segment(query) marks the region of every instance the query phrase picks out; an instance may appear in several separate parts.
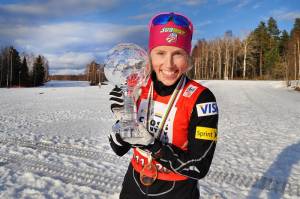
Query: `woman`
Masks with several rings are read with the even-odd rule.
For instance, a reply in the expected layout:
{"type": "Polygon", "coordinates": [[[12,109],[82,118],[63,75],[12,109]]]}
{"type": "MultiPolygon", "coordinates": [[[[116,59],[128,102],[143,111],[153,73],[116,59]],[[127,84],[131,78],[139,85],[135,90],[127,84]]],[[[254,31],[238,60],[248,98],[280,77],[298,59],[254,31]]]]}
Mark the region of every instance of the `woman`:
{"type": "MultiPolygon", "coordinates": [[[[141,92],[137,102],[139,124],[138,129],[142,136],[138,138],[123,138],[117,133],[112,133],[109,138],[111,146],[117,155],[122,156],[133,147],[133,156],[125,177],[120,195],[120,199],[137,199],[148,198],[173,199],[177,198],[184,199],[198,199],[200,195],[198,188],[198,180],[206,175],[210,167],[216,145],[217,135],[218,110],[215,98],[211,91],[198,83],[187,78],[185,74],[189,69],[189,65],[193,28],[192,24],[189,19],[182,15],[175,13],[161,13],[151,19],[149,26],[149,53],[151,69],[151,74],[145,86],[141,87],[141,92]]],[[[122,95],[116,87],[110,94],[112,103],[111,108],[116,115],[122,107],[122,95]]]]}

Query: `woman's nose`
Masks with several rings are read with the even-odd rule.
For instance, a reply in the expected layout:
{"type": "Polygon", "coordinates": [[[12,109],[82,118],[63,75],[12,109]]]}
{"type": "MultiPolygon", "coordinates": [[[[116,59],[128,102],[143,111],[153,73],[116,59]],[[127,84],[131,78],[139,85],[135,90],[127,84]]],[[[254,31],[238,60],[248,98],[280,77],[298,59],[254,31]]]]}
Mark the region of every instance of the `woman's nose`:
{"type": "Polygon", "coordinates": [[[173,68],[174,67],[174,63],[173,58],[171,55],[167,55],[169,56],[166,56],[165,65],[167,68],[173,68]]]}

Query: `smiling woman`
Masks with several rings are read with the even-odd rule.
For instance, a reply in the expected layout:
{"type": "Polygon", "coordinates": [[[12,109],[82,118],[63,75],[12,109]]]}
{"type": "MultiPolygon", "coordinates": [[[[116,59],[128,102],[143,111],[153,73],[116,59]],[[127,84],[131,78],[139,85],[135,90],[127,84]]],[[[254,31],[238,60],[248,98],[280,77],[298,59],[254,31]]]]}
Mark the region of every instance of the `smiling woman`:
{"type": "Polygon", "coordinates": [[[150,54],[152,67],[156,74],[158,80],[162,82],[164,85],[169,86],[173,85],[187,70],[188,68],[188,56],[186,52],[182,49],[177,47],[169,46],[158,46],[153,49],[150,54]]]}
{"type": "MultiPolygon", "coordinates": [[[[152,18],[149,27],[149,40],[150,74],[141,90],[136,103],[137,107],[137,118],[139,122],[137,130],[141,136],[136,138],[121,137],[120,133],[116,130],[109,137],[110,145],[117,155],[122,156],[133,147],[133,156],[124,180],[120,195],[120,199],[139,198],[154,198],[169,199],[173,198],[190,199],[198,199],[200,194],[198,188],[198,180],[206,175],[210,167],[216,145],[217,137],[218,110],[215,98],[209,89],[190,79],[185,74],[189,68],[189,60],[193,30],[193,26],[189,19],[182,15],[175,13],[163,13],[152,18]]],[[[111,108],[116,116],[120,116],[123,108],[123,95],[117,87],[111,93],[111,108]]],[[[114,129],[120,126],[117,121],[114,129]]]]}

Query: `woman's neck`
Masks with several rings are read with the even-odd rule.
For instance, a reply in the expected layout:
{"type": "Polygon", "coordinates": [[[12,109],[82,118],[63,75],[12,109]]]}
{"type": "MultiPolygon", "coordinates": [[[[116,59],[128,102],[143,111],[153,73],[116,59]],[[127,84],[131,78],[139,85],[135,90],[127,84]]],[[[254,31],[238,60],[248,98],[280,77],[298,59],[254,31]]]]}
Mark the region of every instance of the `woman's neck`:
{"type": "Polygon", "coordinates": [[[155,72],[152,72],[151,77],[153,82],[154,88],[157,93],[162,96],[167,96],[172,94],[175,89],[177,85],[180,80],[180,78],[178,78],[178,79],[173,85],[169,86],[164,85],[161,81],[158,80],[155,72]]]}

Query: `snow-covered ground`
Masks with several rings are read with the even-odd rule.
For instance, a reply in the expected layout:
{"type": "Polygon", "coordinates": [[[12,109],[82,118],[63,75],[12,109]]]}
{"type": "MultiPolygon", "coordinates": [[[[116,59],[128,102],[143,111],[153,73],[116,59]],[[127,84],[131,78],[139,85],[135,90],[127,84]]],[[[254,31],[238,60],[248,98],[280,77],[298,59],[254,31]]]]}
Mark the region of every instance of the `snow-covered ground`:
{"type": "MultiPolygon", "coordinates": [[[[121,158],[114,155],[109,146],[107,138],[114,121],[109,108],[108,93],[113,87],[109,85],[89,87],[87,82],[69,82],[51,81],[45,87],[33,88],[0,89],[0,199],[13,198],[85,198],[90,199],[94,198],[109,199],[118,198],[121,185],[131,154],[128,154],[121,158]]],[[[210,88],[216,96],[220,110],[219,133],[219,138],[215,155],[209,175],[204,179],[199,181],[201,198],[226,198],[231,199],[272,198],[300,198],[300,93],[292,90],[286,89],[283,82],[271,81],[219,81],[199,81],[204,85],[210,88]]]]}

